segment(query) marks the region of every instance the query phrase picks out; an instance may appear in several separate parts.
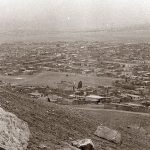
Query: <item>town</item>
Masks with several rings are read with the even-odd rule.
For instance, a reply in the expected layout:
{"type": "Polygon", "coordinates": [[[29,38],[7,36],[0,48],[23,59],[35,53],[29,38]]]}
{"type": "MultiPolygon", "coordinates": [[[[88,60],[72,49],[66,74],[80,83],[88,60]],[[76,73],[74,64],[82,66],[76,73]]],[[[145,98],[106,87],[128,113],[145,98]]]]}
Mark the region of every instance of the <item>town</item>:
{"type": "Polygon", "coordinates": [[[0,45],[0,62],[1,86],[2,86],[14,92],[20,93],[36,99],[66,105],[72,105],[81,106],[89,104],[97,105],[101,108],[110,109],[117,109],[129,111],[146,112],[150,112],[150,59],[150,43],[115,43],[93,42],[79,41],[77,42],[52,42],[30,43],[18,42],[9,44],[5,43],[0,45]]]}
{"type": "Polygon", "coordinates": [[[127,0],[0,0],[0,150],[150,150],[150,1],[146,0],[135,0],[131,1],[127,0]]]}

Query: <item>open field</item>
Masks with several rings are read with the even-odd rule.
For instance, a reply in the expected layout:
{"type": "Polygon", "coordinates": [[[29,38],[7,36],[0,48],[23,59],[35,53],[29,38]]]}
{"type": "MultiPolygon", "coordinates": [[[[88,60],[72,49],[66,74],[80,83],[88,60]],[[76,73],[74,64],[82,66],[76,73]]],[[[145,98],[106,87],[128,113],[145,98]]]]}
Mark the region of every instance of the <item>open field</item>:
{"type": "Polygon", "coordinates": [[[6,81],[10,83],[12,83],[17,85],[21,85],[38,86],[48,86],[52,88],[57,88],[58,86],[57,82],[58,83],[62,82],[60,81],[65,81],[73,83],[74,81],[76,84],[77,85],[79,81],[81,81],[83,82],[83,86],[92,86],[96,87],[100,85],[103,86],[111,86],[113,81],[115,80],[114,78],[104,77],[97,77],[93,75],[83,75],[68,73],[56,72],[52,72],[48,71],[50,72],[43,72],[35,75],[17,76],[0,76],[0,80],[6,81]],[[69,76],[66,76],[67,75],[69,76]]]}

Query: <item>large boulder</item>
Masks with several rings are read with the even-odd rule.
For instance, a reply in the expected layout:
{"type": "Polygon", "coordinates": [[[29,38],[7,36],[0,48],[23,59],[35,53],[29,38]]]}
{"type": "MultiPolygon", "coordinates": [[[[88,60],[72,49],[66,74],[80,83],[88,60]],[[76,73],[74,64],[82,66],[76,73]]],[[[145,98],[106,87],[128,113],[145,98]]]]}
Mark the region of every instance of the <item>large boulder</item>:
{"type": "Polygon", "coordinates": [[[18,118],[13,114],[5,111],[1,108],[0,109],[0,145],[1,149],[10,150],[25,150],[27,148],[29,139],[30,132],[28,127],[27,123],[26,123],[18,118]]]}
{"type": "Polygon", "coordinates": [[[94,134],[99,137],[107,140],[113,142],[117,144],[120,144],[121,142],[121,135],[118,131],[114,130],[111,129],[105,126],[98,126],[98,127],[94,134]]]}
{"type": "Polygon", "coordinates": [[[84,139],[82,140],[72,141],[72,145],[82,150],[94,150],[94,145],[91,139],[84,139]]]}

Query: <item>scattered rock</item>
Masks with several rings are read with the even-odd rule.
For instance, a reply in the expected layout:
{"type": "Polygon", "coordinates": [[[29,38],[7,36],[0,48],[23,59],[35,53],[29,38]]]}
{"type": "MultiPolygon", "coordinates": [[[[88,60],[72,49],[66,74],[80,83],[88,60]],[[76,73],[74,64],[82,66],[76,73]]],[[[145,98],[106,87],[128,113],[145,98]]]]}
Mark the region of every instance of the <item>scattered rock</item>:
{"type": "Polygon", "coordinates": [[[126,128],[135,129],[133,130],[138,130],[140,127],[137,125],[130,125],[126,128]]]}
{"type": "Polygon", "coordinates": [[[46,145],[42,144],[40,144],[39,147],[41,149],[46,149],[48,147],[46,145]]]}
{"type": "Polygon", "coordinates": [[[72,145],[82,150],[94,150],[94,145],[91,139],[84,139],[82,140],[72,141],[72,145]]]}
{"type": "Polygon", "coordinates": [[[94,134],[99,137],[107,140],[113,142],[117,144],[120,144],[121,142],[121,135],[117,130],[113,130],[105,126],[98,126],[98,127],[94,134]]]}
{"type": "Polygon", "coordinates": [[[73,140],[70,136],[69,139],[69,140],[73,140]]]}
{"type": "Polygon", "coordinates": [[[147,132],[143,127],[139,127],[141,128],[139,129],[141,134],[147,134],[147,132]]]}
{"type": "Polygon", "coordinates": [[[27,124],[23,121],[18,118],[13,114],[5,111],[1,108],[0,109],[0,141],[0,145],[1,149],[0,150],[25,150],[27,148],[29,139],[30,132],[27,124]]]}
{"type": "Polygon", "coordinates": [[[137,125],[129,125],[128,128],[132,129],[130,130],[135,130],[139,132],[141,134],[146,135],[147,133],[147,132],[144,128],[137,125]]]}

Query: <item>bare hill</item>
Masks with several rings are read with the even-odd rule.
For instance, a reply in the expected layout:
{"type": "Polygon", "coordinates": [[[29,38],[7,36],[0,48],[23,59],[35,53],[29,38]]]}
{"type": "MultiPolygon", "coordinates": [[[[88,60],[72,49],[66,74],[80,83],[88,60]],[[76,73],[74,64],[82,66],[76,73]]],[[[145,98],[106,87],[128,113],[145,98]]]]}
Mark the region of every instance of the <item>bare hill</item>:
{"type": "Polygon", "coordinates": [[[36,150],[40,149],[39,145],[43,144],[49,147],[49,149],[54,150],[61,146],[61,141],[69,142],[73,140],[85,138],[91,138],[95,145],[97,150],[101,148],[104,150],[107,150],[109,146],[113,149],[122,150],[128,150],[143,149],[148,150],[150,149],[149,136],[146,136],[141,133],[137,131],[132,132],[126,127],[131,124],[136,124],[142,122],[143,127],[148,131],[150,122],[150,117],[148,116],[133,115],[129,114],[106,112],[104,111],[100,113],[89,111],[86,112],[82,110],[77,110],[70,106],[60,106],[55,104],[44,102],[39,101],[35,101],[31,99],[25,98],[21,96],[6,90],[2,89],[0,93],[0,103],[4,109],[17,115],[21,119],[27,122],[29,126],[31,133],[28,149],[31,150],[36,150]],[[112,128],[119,130],[123,136],[123,141],[121,145],[117,145],[107,141],[94,136],[94,132],[99,124],[104,124],[112,128]]]}

